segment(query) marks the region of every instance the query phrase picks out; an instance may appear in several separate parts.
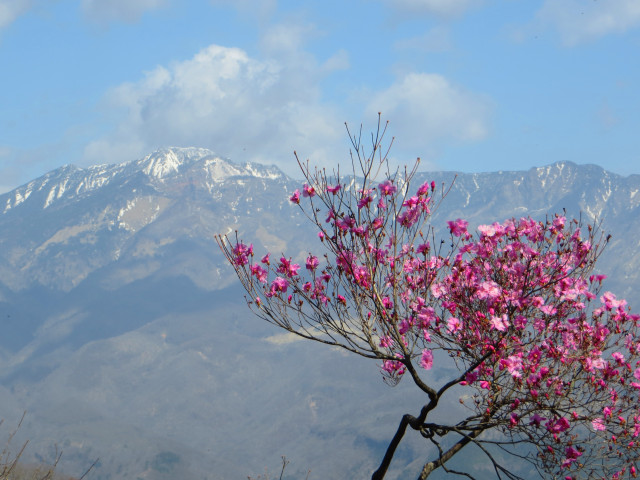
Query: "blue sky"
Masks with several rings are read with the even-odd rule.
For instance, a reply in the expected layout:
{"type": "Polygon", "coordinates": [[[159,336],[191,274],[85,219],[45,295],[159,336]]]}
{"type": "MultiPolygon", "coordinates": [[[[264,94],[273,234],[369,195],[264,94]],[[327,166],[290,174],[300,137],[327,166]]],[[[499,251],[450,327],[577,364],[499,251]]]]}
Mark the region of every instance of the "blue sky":
{"type": "Polygon", "coordinates": [[[371,130],[381,110],[395,139],[391,157],[402,164],[421,156],[424,168],[466,171],[522,170],[559,161],[597,164],[622,175],[640,172],[640,0],[334,0],[313,1],[251,0],[0,0],[0,192],[13,188],[64,164],[87,165],[135,160],[162,146],[204,146],[235,161],[257,161],[276,165],[298,177],[292,150],[324,167],[349,162],[344,122],[371,130]]]}

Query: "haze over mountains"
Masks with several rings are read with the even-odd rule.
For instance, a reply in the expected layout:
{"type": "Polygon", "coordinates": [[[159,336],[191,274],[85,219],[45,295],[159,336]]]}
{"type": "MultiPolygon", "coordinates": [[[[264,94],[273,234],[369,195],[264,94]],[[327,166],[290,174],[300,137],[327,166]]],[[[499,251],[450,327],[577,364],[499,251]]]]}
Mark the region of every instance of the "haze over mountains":
{"type": "MultiPolygon", "coordinates": [[[[26,408],[28,415],[20,435],[31,440],[30,451],[46,460],[54,457],[56,444],[63,452],[61,466],[69,473],[81,473],[97,457],[101,460],[89,478],[202,479],[244,478],[263,472],[264,466],[275,472],[284,453],[292,462],[286,471],[293,478],[304,478],[309,468],[313,478],[362,478],[374,469],[403,412],[414,413],[421,407],[419,395],[402,383],[393,390],[380,381],[376,364],[307,342],[294,341],[250,315],[232,270],[226,266],[212,236],[236,230],[261,253],[267,250],[300,257],[318,245],[313,229],[287,198],[300,184],[273,167],[256,164],[236,164],[201,148],[168,148],[134,162],[86,168],[62,167],[0,197],[0,315],[3,325],[0,341],[0,414],[12,424],[26,408]]],[[[539,217],[566,209],[569,216],[583,215],[589,222],[597,217],[614,237],[598,265],[611,276],[606,287],[639,306],[640,268],[640,175],[621,177],[595,166],[560,163],[522,172],[458,174],[453,189],[432,221],[441,230],[448,219],[465,218],[473,225],[528,215],[539,217]]],[[[415,437],[401,450],[394,475],[402,477],[402,467],[411,478],[423,459],[423,443],[415,437]]],[[[456,175],[450,172],[425,172],[416,179],[450,183],[456,175]]]]}

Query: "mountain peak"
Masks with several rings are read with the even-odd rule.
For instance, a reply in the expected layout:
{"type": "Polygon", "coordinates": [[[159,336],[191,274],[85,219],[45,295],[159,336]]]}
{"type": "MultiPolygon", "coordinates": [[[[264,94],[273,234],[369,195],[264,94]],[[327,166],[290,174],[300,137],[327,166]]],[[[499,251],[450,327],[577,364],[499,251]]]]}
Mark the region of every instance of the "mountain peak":
{"type": "Polygon", "coordinates": [[[115,164],[96,165],[84,168],[71,165],[66,165],[50,172],[20,187],[0,195],[0,213],[6,213],[27,202],[31,208],[46,208],[62,200],[70,200],[86,195],[110,185],[123,183],[141,174],[147,178],[143,183],[149,183],[155,188],[163,189],[174,181],[183,182],[180,177],[186,175],[191,183],[194,178],[202,178],[201,183],[211,192],[216,189],[215,185],[233,177],[252,177],[264,179],[285,179],[285,175],[276,167],[250,163],[238,164],[224,158],[205,148],[187,147],[165,147],[157,150],[141,159],[115,164]]]}
{"type": "Polygon", "coordinates": [[[148,176],[158,179],[162,179],[179,172],[182,166],[207,158],[219,158],[215,153],[207,149],[191,147],[186,148],[178,147],[168,147],[159,149],[140,160],[134,163],[148,176]]]}

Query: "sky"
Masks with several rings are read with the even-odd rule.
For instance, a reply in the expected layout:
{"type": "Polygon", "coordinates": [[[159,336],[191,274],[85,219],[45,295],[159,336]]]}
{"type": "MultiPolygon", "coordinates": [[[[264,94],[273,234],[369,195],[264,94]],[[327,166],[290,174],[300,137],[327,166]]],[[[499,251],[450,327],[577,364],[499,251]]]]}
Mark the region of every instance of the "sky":
{"type": "Polygon", "coordinates": [[[318,166],[351,165],[345,123],[369,139],[381,111],[383,122],[389,122],[386,140],[394,139],[389,157],[400,165],[421,158],[421,168],[470,172],[527,169],[560,161],[597,164],[622,176],[640,172],[640,0],[330,0],[314,1],[262,0],[0,0],[0,193],[16,187],[65,164],[81,166],[132,161],[165,146],[202,146],[236,162],[255,161],[279,166],[289,175],[300,178],[293,151],[318,166]]]}

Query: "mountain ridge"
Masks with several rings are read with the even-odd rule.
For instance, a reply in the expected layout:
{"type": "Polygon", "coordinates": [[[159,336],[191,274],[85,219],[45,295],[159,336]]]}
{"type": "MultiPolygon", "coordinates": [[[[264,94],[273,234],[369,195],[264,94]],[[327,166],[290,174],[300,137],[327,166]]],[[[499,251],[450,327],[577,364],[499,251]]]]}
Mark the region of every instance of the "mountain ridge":
{"type": "Polygon", "coordinates": [[[69,199],[80,198],[114,182],[125,180],[131,181],[136,175],[143,174],[151,186],[159,188],[171,177],[200,166],[205,170],[206,180],[218,183],[232,177],[252,176],[258,178],[280,178],[285,175],[274,165],[267,166],[250,162],[237,164],[216,154],[211,150],[193,147],[165,147],[157,150],[143,158],[121,163],[97,165],[83,168],[72,165],[66,165],[51,171],[21,186],[0,195],[0,205],[4,205],[2,213],[5,214],[19,206],[32,197],[37,198],[45,209],[62,198],[69,199]]]}

